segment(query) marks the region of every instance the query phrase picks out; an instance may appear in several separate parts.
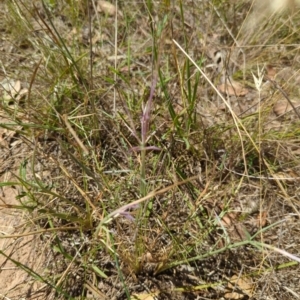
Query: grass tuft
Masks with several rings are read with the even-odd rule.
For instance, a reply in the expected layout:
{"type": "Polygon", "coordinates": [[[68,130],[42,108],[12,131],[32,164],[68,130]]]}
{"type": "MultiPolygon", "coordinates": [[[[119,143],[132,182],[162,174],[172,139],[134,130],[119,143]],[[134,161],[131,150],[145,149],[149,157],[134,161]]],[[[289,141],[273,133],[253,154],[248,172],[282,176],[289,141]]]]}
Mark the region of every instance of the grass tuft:
{"type": "Polygon", "coordinates": [[[295,2],[294,10],[278,10],[250,1],[99,1],[23,1],[7,1],[2,4],[1,29],[4,36],[1,62],[0,127],[7,155],[14,159],[14,165],[0,169],[0,175],[11,173],[10,177],[1,177],[0,187],[18,188],[17,204],[10,205],[3,200],[4,207],[24,212],[25,232],[1,233],[0,238],[19,238],[31,235],[46,245],[49,259],[44,262],[42,271],[34,270],[1,249],[0,254],[26,273],[36,282],[42,282],[43,299],[147,299],[185,299],[189,297],[211,299],[245,299],[288,298],[300,294],[299,286],[292,281],[299,268],[298,234],[297,227],[299,216],[298,182],[300,177],[299,162],[299,51],[298,38],[299,8],[295,2]],[[14,137],[7,139],[8,131],[14,137]]]}

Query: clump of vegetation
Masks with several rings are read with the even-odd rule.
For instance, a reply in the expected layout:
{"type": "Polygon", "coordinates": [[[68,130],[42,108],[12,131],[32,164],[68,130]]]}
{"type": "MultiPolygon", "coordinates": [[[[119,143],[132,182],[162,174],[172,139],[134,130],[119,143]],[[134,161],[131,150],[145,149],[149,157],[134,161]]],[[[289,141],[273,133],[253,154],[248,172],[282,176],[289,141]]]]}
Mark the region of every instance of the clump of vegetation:
{"type": "Polygon", "coordinates": [[[299,156],[298,45],[299,9],[272,12],[257,16],[257,8],[248,1],[108,1],[22,1],[3,2],[1,23],[4,39],[0,108],[8,121],[0,125],[13,133],[22,146],[12,148],[11,156],[26,148],[26,153],[11,181],[4,181],[2,185],[19,187],[19,206],[12,208],[26,210],[26,230],[45,243],[50,257],[39,272],[11,258],[4,250],[0,252],[44,286],[35,293],[43,291],[43,299],[194,299],[258,299],[287,299],[300,294],[295,275],[299,270],[298,235],[297,227],[299,216],[298,182],[300,177],[299,156]]]}

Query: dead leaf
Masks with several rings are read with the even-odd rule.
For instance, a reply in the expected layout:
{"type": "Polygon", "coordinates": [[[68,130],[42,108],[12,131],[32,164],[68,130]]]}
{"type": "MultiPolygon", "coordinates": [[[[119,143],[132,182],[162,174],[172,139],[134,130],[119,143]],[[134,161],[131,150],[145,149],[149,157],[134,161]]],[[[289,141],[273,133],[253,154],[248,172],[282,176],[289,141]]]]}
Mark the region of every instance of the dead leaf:
{"type": "Polygon", "coordinates": [[[145,261],[148,262],[153,262],[154,260],[151,253],[149,252],[147,252],[145,256],[145,261]]]}
{"type": "Polygon", "coordinates": [[[221,224],[225,227],[229,227],[233,225],[233,221],[236,220],[237,216],[235,213],[229,213],[223,217],[221,221],[221,224]]]}
{"type": "Polygon", "coordinates": [[[23,90],[22,88],[16,97],[16,100],[19,101],[25,97],[28,93],[28,89],[27,88],[23,88],[23,90]]]}
{"type": "Polygon", "coordinates": [[[17,80],[6,78],[0,84],[2,87],[4,92],[3,95],[3,100],[6,102],[10,102],[10,101],[15,99],[19,100],[29,91],[26,89],[21,89],[21,81],[19,80],[17,80]]]}
{"type": "Polygon", "coordinates": [[[256,224],[258,228],[262,228],[266,226],[267,224],[267,212],[265,211],[261,211],[258,215],[256,220],[256,224]]]}
{"type": "Polygon", "coordinates": [[[16,93],[15,86],[18,87],[18,85],[15,80],[7,78],[6,78],[0,83],[2,87],[4,92],[3,95],[3,99],[4,101],[8,101],[12,99],[16,93]]]}
{"type": "MultiPolygon", "coordinates": [[[[278,116],[282,115],[292,110],[293,110],[293,108],[287,100],[279,100],[274,104],[273,109],[274,113],[278,116]]],[[[300,106],[300,101],[298,100],[293,100],[291,101],[295,107],[296,108],[300,106]]]]}
{"type": "Polygon", "coordinates": [[[267,65],[266,68],[267,74],[266,74],[267,76],[270,80],[274,80],[277,73],[276,69],[271,65],[267,65]]]}
{"type": "Polygon", "coordinates": [[[247,88],[246,88],[240,83],[236,81],[232,80],[229,81],[218,86],[218,89],[221,93],[226,94],[230,96],[244,96],[249,92],[247,88]]]}
{"type": "Polygon", "coordinates": [[[224,216],[221,221],[221,223],[224,227],[228,227],[232,225],[231,219],[229,217],[225,216],[224,216]]]}
{"type": "Polygon", "coordinates": [[[16,95],[20,92],[21,88],[21,84],[20,80],[17,80],[14,85],[13,94],[14,97],[16,95]]]}
{"type": "Polygon", "coordinates": [[[109,16],[113,16],[115,15],[117,10],[115,5],[114,5],[111,3],[107,1],[99,1],[97,7],[98,12],[102,12],[109,15],[109,16]]]}
{"type": "Polygon", "coordinates": [[[252,288],[253,285],[251,279],[246,277],[242,278],[235,275],[233,276],[232,276],[230,281],[228,284],[227,288],[231,290],[233,292],[226,293],[224,297],[227,299],[243,299],[246,295],[250,297],[253,295],[252,288]]]}

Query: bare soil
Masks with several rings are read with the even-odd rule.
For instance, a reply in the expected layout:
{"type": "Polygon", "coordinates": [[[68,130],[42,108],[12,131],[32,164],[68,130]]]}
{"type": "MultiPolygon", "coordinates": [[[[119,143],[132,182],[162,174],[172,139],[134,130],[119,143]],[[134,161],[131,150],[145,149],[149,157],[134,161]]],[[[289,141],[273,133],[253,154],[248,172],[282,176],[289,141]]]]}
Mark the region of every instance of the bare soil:
{"type": "MultiPolygon", "coordinates": [[[[13,261],[18,262],[24,265],[31,270],[37,272],[43,272],[45,263],[44,246],[41,242],[39,236],[21,236],[32,229],[32,226],[28,225],[27,213],[19,209],[14,209],[14,206],[20,206],[20,202],[16,198],[22,193],[18,185],[14,186],[5,186],[1,188],[0,193],[0,229],[1,233],[4,237],[13,235],[14,237],[0,239],[0,251],[6,255],[0,255],[0,263],[1,267],[0,274],[0,299],[44,299],[45,295],[39,296],[39,289],[42,285],[38,284],[27,272],[16,265],[13,261]]],[[[0,128],[0,182],[16,182],[16,178],[14,174],[18,175],[19,167],[22,162],[29,157],[31,152],[23,141],[18,138],[15,132],[0,128]]],[[[9,120],[5,116],[3,110],[0,114],[0,123],[5,123],[9,120]]]]}

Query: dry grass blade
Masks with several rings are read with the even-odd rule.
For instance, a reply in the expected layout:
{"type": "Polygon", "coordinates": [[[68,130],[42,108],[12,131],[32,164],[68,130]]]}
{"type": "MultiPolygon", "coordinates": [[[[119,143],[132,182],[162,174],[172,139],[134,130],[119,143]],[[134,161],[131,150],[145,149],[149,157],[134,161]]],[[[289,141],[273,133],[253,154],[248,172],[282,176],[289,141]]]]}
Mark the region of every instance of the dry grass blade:
{"type": "Polygon", "coordinates": [[[83,151],[83,153],[86,157],[89,153],[88,149],[87,149],[79,138],[78,136],[71,126],[68,120],[68,116],[63,114],[62,119],[64,122],[67,128],[74,138],[83,151]]]}
{"type": "Polygon", "coordinates": [[[173,41],[174,43],[194,65],[199,71],[201,74],[215,91],[229,110],[235,124],[238,133],[240,138],[240,141],[243,153],[242,153],[244,160],[245,170],[245,174],[248,174],[247,167],[247,163],[245,159],[245,152],[243,143],[243,139],[240,131],[240,127],[241,127],[258,152],[259,152],[259,150],[256,145],[252,139],[251,135],[248,132],[244,126],[239,120],[239,119],[232,109],[230,105],[219,91],[217,88],[207,76],[195,62],[186,52],[174,39],[173,41]]]}
{"type": "Polygon", "coordinates": [[[179,186],[187,183],[191,181],[199,178],[199,175],[195,175],[187,179],[173,184],[167,187],[152,192],[141,198],[123,206],[117,209],[106,216],[100,223],[96,231],[96,235],[98,235],[99,231],[103,225],[107,224],[109,222],[114,218],[119,216],[120,214],[133,207],[150,199],[156,196],[163,194],[172,189],[179,186]]]}

